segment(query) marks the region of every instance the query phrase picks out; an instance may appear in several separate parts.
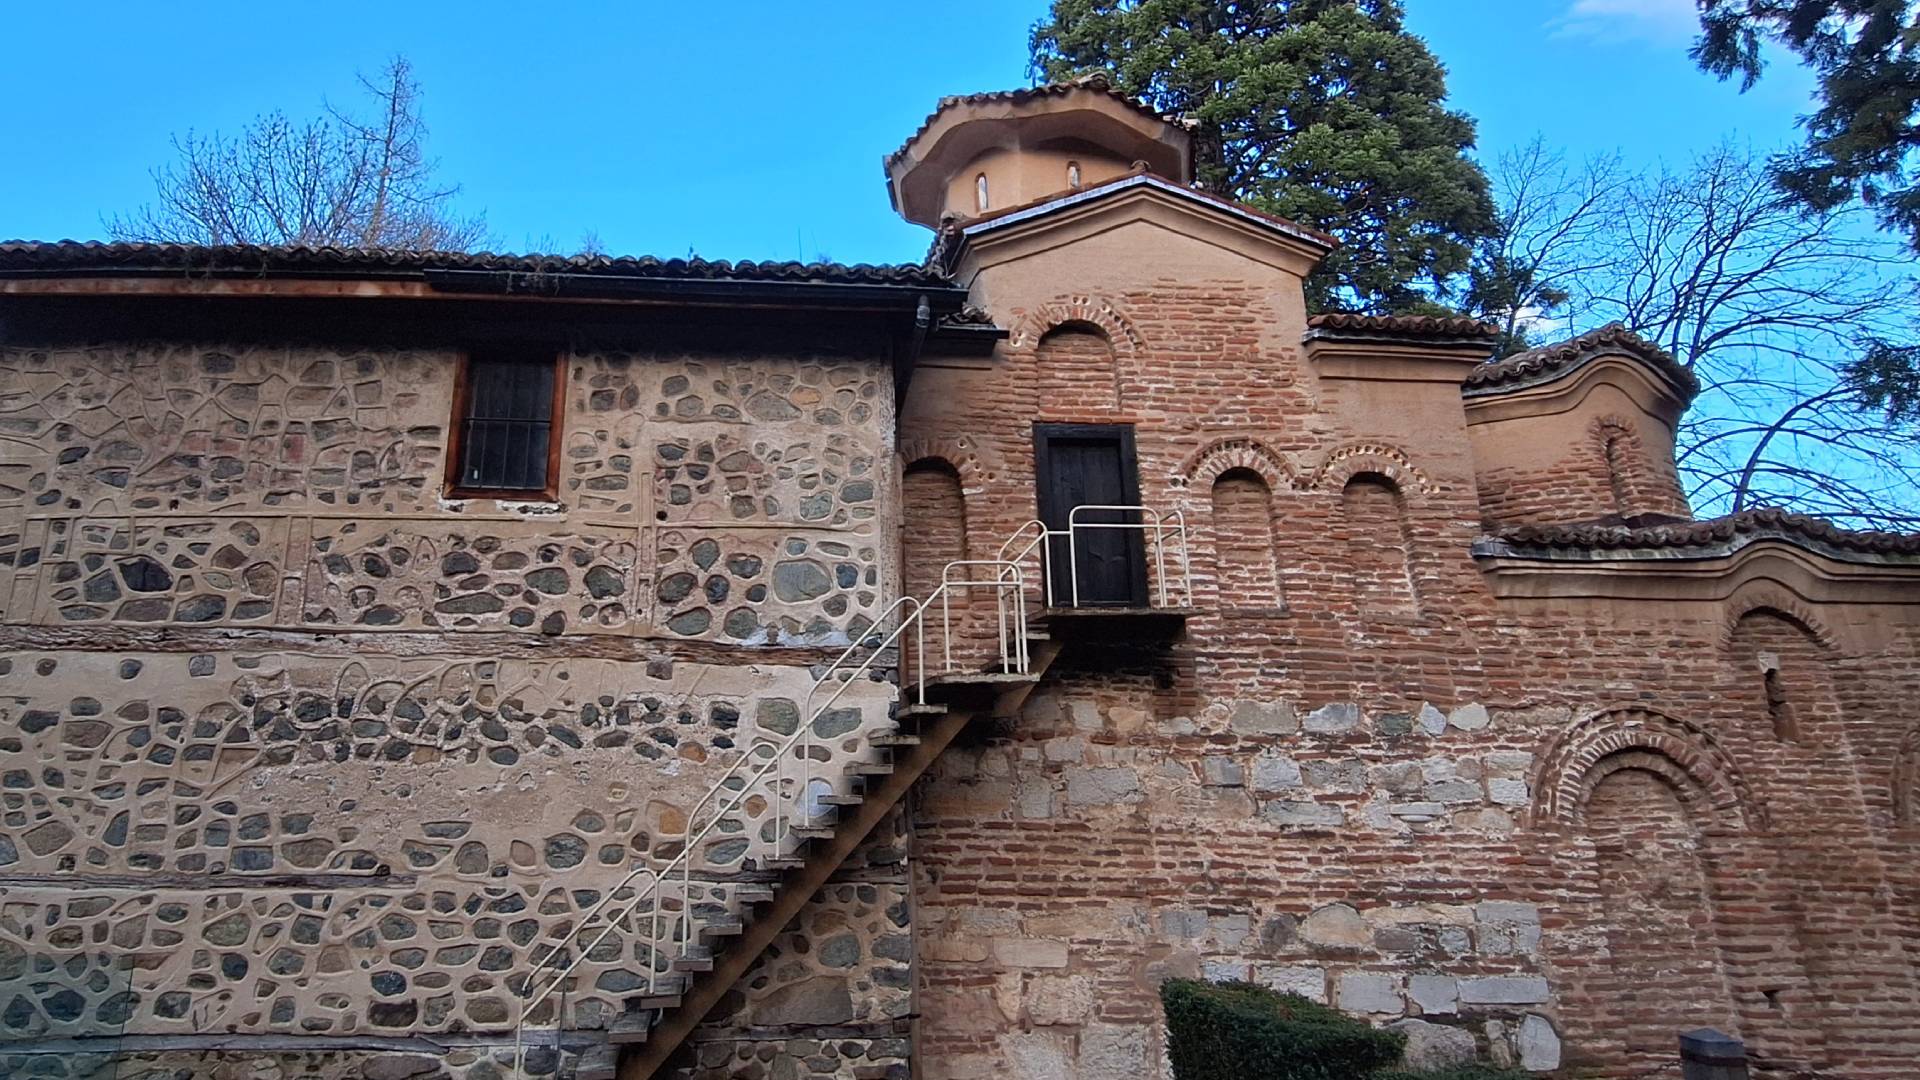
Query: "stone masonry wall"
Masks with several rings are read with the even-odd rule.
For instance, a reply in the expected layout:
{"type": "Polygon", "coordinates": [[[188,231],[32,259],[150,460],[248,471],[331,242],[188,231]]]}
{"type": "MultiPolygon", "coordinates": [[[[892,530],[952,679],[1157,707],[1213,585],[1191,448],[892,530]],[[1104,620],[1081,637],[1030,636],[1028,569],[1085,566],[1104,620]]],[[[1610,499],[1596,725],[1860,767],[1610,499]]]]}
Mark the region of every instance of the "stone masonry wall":
{"type": "MultiPolygon", "coordinates": [[[[1500,601],[1469,554],[1484,508],[1455,388],[1443,383],[1353,384],[1316,376],[1295,346],[1300,330],[1233,266],[1217,280],[1140,278],[1108,293],[1050,294],[1070,256],[1017,288],[982,277],[1013,336],[991,364],[924,364],[903,414],[916,456],[944,458],[961,477],[968,551],[989,550],[1033,512],[1032,422],[1133,423],[1143,501],[1185,511],[1192,538],[1196,615],[1174,646],[1070,646],[1021,715],[948,752],[924,786],[914,831],[920,1067],[927,1078],[1151,1076],[1164,1071],[1156,987],[1167,975],[1254,978],[1402,1028],[1428,1061],[1473,1054],[1543,1072],[1625,1079],[1672,1063],[1676,1023],[1714,1022],[1740,1033],[1777,1078],[1805,1068],[1858,1077],[1903,1077],[1920,1054],[1913,843],[1913,721],[1899,711],[1915,687],[1916,641],[1906,608],[1812,604],[1772,583],[1731,578],[1709,599],[1500,601]],[[1052,327],[1099,328],[1115,366],[1111,381],[1087,372],[1088,347],[1072,350],[1074,386],[1113,386],[1113,395],[1044,393],[1052,327]],[[1253,476],[1269,491],[1275,583],[1260,597],[1247,553],[1253,476]]],[[[1616,485],[1630,511],[1677,510],[1655,470],[1616,485]]],[[[1534,520],[1569,516],[1564,499],[1534,520]]]]}
{"type": "MultiPolygon", "coordinates": [[[[0,1068],[45,1069],[106,1037],[253,1036],[477,1042],[428,1066],[468,1078],[500,1074],[516,1013],[509,984],[632,867],[671,858],[695,800],[748,745],[794,732],[817,662],[864,632],[887,599],[894,561],[878,522],[891,489],[892,393],[884,364],[860,357],[577,352],[568,356],[560,493],[555,504],[448,501],[440,493],[456,353],[133,343],[0,350],[0,837],[0,1039],[23,1055],[0,1068]]],[[[761,971],[756,1003],[841,964],[838,926],[858,935],[862,1002],[841,1018],[759,1027],[746,1003],[702,1032],[708,1040],[751,1029],[760,1040],[863,1022],[889,1039],[906,991],[872,984],[867,951],[901,932],[908,910],[899,876],[869,872],[827,889],[805,921],[834,959],[761,971]]],[[[601,1027],[662,959],[623,935],[592,959],[565,1005],[569,1025],[601,1027]]],[[[824,776],[860,748],[859,729],[886,718],[889,687],[858,686],[816,726],[824,776]]],[[[764,835],[749,827],[719,834],[700,853],[699,905],[719,903],[764,835]]],[[[346,1044],[340,1055],[282,1062],[295,1075],[362,1075],[346,1044]]],[[[246,1060],[206,1058],[196,1068],[250,1075],[246,1060]]],[[[904,1061],[904,1046],[883,1042],[879,1056],[904,1061]]]]}

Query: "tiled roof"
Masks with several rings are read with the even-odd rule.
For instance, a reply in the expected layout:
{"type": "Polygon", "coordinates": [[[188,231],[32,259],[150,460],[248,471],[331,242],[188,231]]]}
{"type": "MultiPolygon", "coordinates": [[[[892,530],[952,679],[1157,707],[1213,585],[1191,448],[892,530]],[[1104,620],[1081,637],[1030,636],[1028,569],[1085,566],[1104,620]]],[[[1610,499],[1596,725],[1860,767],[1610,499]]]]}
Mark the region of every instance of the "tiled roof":
{"type": "Polygon", "coordinates": [[[1463,383],[1468,396],[1491,393],[1548,380],[1575,369],[1597,356],[1626,354],[1637,358],[1668,379],[1679,391],[1683,399],[1689,401],[1699,392],[1699,383],[1694,375],[1663,350],[1616,322],[1567,341],[1518,353],[1474,367],[1463,383]]]}
{"type": "Polygon", "coordinates": [[[945,327],[991,327],[995,325],[993,317],[985,308],[968,302],[954,313],[942,317],[939,324],[945,327]]]}
{"type": "Polygon", "coordinates": [[[1029,88],[947,96],[940,99],[936,107],[898,149],[886,156],[885,163],[890,165],[906,153],[908,148],[925,133],[945,110],[956,105],[1002,103],[1016,105],[1041,98],[1063,96],[1077,90],[1086,89],[1104,93],[1145,116],[1185,129],[1186,125],[1178,118],[1161,112],[1114,88],[1105,72],[1092,72],[1073,79],[1029,88]]]}
{"type": "Polygon", "coordinates": [[[366,248],[242,245],[194,245],[126,242],[32,241],[0,241],[0,275],[57,275],[75,273],[163,271],[238,274],[269,272],[380,277],[446,270],[467,270],[659,279],[900,285],[950,288],[954,283],[937,269],[923,265],[846,265],[834,263],[767,262],[589,255],[521,255],[366,248]]]}
{"type": "Polygon", "coordinates": [[[1821,519],[1767,507],[1703,521],[1676,521],[1650,525],[1599,524],[1523,525],[1501,529],[1487,538],[1509,551],[1500,553],[1477,545],[1476,554],[1525,553],[1546,549],[1576,549],[1587,552],[1656,553],[1706,555],[1739,548],[1759,539],[1781,539],[1804,547],[1876,556],[1920,556],[1920,535],[1843,529],[1821,519]]]}
{"type": "Polygon", "coordinates": [[[1466,317],[1372,315],[1352,312],[1328,312],[1308,317],[1308,330],[1328,334],[1350,334],[1398,337],[1423,340],[1451,340],[1466,339],[1491,343],[1498,337],[1499,329],[1494,324],[1466,317]]]}

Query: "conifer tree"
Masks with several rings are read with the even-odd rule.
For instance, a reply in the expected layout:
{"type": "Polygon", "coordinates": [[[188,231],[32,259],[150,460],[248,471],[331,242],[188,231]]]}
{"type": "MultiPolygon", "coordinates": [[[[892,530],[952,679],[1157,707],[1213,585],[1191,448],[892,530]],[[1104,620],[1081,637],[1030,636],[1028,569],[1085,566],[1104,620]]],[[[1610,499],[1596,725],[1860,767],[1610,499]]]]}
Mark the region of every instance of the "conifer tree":
{"type": "Polygon", "coordinates": [[[1405,312],[1431,309],[1450,280],[1467,268],[1474,242],[1494,229],[1487,177],[1467,155],[1475,139],[1472,119],[1445,106],[1445,71],[1421,40],[1406,31],[1400,0],[1055,0],[1047,17],[1031,33],[1031,69],[1038,76],[1057,81],[1095,70],[1107,72],[1120,90],[1195,124],[1198,179],[1207,189],[1337,236],[1343,244],[1307,285],[1312,307],[1405,312]]]}

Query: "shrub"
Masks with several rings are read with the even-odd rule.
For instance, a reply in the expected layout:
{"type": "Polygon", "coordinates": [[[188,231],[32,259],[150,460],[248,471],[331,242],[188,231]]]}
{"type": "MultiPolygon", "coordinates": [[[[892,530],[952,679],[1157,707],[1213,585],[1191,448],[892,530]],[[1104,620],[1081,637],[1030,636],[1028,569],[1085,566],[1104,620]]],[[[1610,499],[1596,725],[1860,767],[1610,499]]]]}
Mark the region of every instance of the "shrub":
{"type": "Polygon", "coordinates": [[[1192,980],[1171,980],[1162,985],[1161,996],[1167,1019],[1169,1056],[1175,1080],[1356,1080],[1399,1060],[1405,1039],[1293,994],[1282,994],[1248,982],[1210,983],[1192,980]]]}

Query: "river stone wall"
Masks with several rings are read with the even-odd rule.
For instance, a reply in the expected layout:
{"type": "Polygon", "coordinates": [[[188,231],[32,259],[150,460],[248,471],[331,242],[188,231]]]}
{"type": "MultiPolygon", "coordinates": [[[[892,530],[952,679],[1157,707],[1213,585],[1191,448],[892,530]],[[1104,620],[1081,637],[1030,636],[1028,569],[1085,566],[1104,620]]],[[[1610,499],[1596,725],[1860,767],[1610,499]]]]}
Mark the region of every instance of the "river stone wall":
{"type": "MultiPolygon", "coordinates": [[[[884,365],[851,357],[569,355],[559,498],[551,504],[445,500],[441,484],[457,353],[160,345],[0,350],[0,830],[0,1039],[25,1049],[226,1032],[265,1038],[437,1039],[442,1047],[512,1031],[512,983],[629,869],[670,859],[697,800],[746,747],[796,731],[817,665],[869,628],[895,574],[880,529],[891,470],[892,394],[884,365]]],[[[840,970],[823,954],[796,967],[791,954],[855,933],[862,956],[908,918],[897,837],[848,884],[827,889],[752,997],[840,970]]],[[[568,1024],[598,1028],[658,961],[642,941],[596,952],[565,1008],[568,1024]]],[[[816,723],[818,775],[837,777],[869,724],[885,722],[890,687],[859,683],[816,723]]],[[[749,822],[703,844],[696,905],[718,905],[768,833],[749,822]]],[[[891,985],[854,984],[845,1018],[885,1034],[907,1012],[903,952],[891,985]]],[[[264,1053],[284,1075],[360,1075],[369,1060],[400,1070],[407,1053],[264,1053]]],[[[115,1068],[250,1069],[239,1057],[169,1066],[182,1051],[128,1045],[115,1068]]],[[[24,1053],[7,1064],[27,1075],[81,1075],[85,1053],[24,1053]]],[[[481,1078],[500,1063],[486,1049],[441,1053],[427,1072],[481,1078]]],[[[706,1039],[754,1025],[745,999],[706,1039]]]]}

